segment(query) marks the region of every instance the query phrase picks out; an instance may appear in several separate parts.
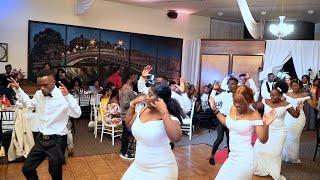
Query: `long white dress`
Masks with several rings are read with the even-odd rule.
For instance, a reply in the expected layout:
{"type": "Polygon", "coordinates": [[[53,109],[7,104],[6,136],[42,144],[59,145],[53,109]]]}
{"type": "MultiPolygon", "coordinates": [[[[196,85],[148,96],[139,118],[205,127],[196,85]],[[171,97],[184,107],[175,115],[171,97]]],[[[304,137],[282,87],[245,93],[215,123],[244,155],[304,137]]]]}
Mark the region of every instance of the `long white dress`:
{"type": "MultiPolygon", "coordinates": [[[[285,116],[284,123],[287,129],[287,135],[283,149],[282,155],[282,159],[285,161],[295,163],[300,163],[299,154],[300,138],[304,127],[306,123],[306,118],[303,108],[300,112],[300,116],[297,118],[293,117],[290,113],[287,112],[285,116]]],[[[295,107],[301,102],[303,102],[311,98],[308,96],[300,98],[294,98],[287,96],[286,95],[287,102],[288,102],[294,107],[295,107]]]]}
{"type": "MultiPolygon", "coordinates": [[[[276,117],[273,122],[269,126],[269,136],[268,141],[264,144],[258,141],[256,141],[254,148],[256,169],[254,173],[255,175],[264,176],[270,175],[273,179],[277,180],[282,179],[286,179],[280,175],[281,170],[282,156],[282,151],[286,137],[287,131],[284,125],[284,117],[287,111],[293,105],[289,105],[281,107],[274,108],[276,112],[276,117]]],[[[272,110],[272,108],[266,104],[264,100],[263,101],[265,114],[272,110]]]]}
{"type": "MultiPolygon", "coordinates": [[[[155,120],[142,123],[139,116],[139,112],[137,112],[137,116],[132,126],[132,133],[136,140],[137,141],[135,159],[123,176],[121,180],[140,180],[144,179],[153,180],[174,180],[178,179],[178,169],[176,160],[174,155],[169,144],[170,141],[168,137],[162,120],[155,120]]],[[[173,116],[170,118],[179,122],[179,120],[173,116]]]]}
{"type": "Polygon", "coordinates": [[[232,120],[228,115],[226,118],[226,125],[229,129],[230,142],[229,145],[230,151],[229,155],[227,159],[222,166],[218,174],[215,179],[218,180],[248,180],[252,178],[254,171],[254,153],[253,148],[251,144],[251,140],[252,134],[254,130],[254,126],[263,124],[262,120],[232,120]]]}

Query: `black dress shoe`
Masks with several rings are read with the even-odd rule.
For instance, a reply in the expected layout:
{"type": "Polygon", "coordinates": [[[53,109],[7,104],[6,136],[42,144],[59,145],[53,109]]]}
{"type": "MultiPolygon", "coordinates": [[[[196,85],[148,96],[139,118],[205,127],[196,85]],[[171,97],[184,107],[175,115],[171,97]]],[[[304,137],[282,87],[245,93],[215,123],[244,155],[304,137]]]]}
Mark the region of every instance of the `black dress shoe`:
{"type": "Polygon", "coordinates": [[[209,162],[211,165],[215,165],[215,161],[213,157],[210,157],[209,162]]]}

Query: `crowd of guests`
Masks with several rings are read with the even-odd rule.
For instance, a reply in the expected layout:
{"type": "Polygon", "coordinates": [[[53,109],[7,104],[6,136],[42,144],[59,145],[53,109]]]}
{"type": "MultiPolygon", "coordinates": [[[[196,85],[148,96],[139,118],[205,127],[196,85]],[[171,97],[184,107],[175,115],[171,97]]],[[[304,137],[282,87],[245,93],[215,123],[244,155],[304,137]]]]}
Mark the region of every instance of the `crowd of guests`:
{"type": "Polygon", "coordinates": [[[152,67],[148,65],[139,74],[131,73],[125,78],[121,76],[121,71],[120,67],[115,67],[112,74],[103,83],[96,80],[90,82],[88,86],[83,86],[80,76],[70,79],[64,69],[58,69],[55,74],[50,64],[45,64],[38,76],[37,83],[40,89],[31,99],[27,96],[13,77],[6,76],[7,82],[6,87],[10,87],[15,94],[16,98],[28,105],[36,108],[36,112],[39,116],[39,131],[35,136],[35,145],[30,152],[23,166],[23,173],[29,179],[37,178],[36,168],[45,158],[49,158],[49,171],[54,179],[62,179],[62,165],[65,161],[63,155],[68,143],[67,135],[70,131],[70,124],[69,117],[78,118],[81,114],[81,109],[74,97],[86,93],[101,94],[101,101],[107,99],[108,103],[118,104],[120,111],[120,117],[122,121],[122,130],[120,157],[134,161],[121,179],[177,179],[178,175],[177,164],[173,153],[174,143],[180,140],[182,136],[181,126],[184,118],[190,115],[191,108],[193,101],[197,104],[194,111],[207,113],[211,119],[217,121],[216,127],[217,135],[213,146],[209,163],[215,165],[214,156],[226,133],[229,153],[229,157],[220,169],[216,179],[251,179],[253,175],[265,176],[269,175],[275,179],[285,179],[281,174],[281,164],[282,160],[300,164],[299,153],[299,144],[302,131],[306,123],[311,121],[308,116],[308,111],[312,111],[317,106],[320,93],[319,80],[315,79],[312,84],[308,75],[304,75],[300,80],[296,78],[277,79],[273,73],[268,74],[266,82],[257,83],[252,80],[248,74],[241,74],[237,77],[229,76],[222,80],[203,86],[201,95],[192,84],[187,83],[181,78],[179,82],[171,81],[165,75],[158,75],[152,83],[148,80],[152,67]],[[136,142],[136,150],[132,149],[132,142],[136,142]],[[54,113],[48,115],[48,109],[54,113]],[[252,142],[253,136],[258,138],[252,142]],[[258,88],[255,84],[261,84],[258,88]]]}

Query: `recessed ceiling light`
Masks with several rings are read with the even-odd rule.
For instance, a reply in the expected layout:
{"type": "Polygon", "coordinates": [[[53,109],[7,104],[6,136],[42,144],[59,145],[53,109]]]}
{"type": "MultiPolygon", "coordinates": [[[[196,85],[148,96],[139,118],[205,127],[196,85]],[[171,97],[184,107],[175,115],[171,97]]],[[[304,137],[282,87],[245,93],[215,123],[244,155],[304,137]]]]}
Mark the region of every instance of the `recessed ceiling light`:
{"type": "Polygon", "coordinates": [[[308,10],[308,14],[314,14],[314,10],[308,10]]]}
{"type": "Polygon", "coordinates": [[[266,15],[266,11],[261,11],[261,15],[266,15]]]}
{"type": "Polygon", "coordinates": [[[223,14],[225,13],[221,12],[216,13],[219,15],[217,16],[223,16],[223,14]]]}

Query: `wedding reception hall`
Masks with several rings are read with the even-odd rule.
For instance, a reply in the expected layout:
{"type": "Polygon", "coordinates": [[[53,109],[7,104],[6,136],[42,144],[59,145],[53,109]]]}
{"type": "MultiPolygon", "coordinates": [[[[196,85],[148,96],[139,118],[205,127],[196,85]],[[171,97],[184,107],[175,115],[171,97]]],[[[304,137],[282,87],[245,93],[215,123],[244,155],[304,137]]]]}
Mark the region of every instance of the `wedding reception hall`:
{"type": "Polygon", "coordinates": [[[29,179],[76,180],[80,179],[133,180],[190,180],[268,180],[315,180],[320,179],[320,1],[315,0],[97,0],[0,0],[0,179],[8,180],[29,179]]]}

